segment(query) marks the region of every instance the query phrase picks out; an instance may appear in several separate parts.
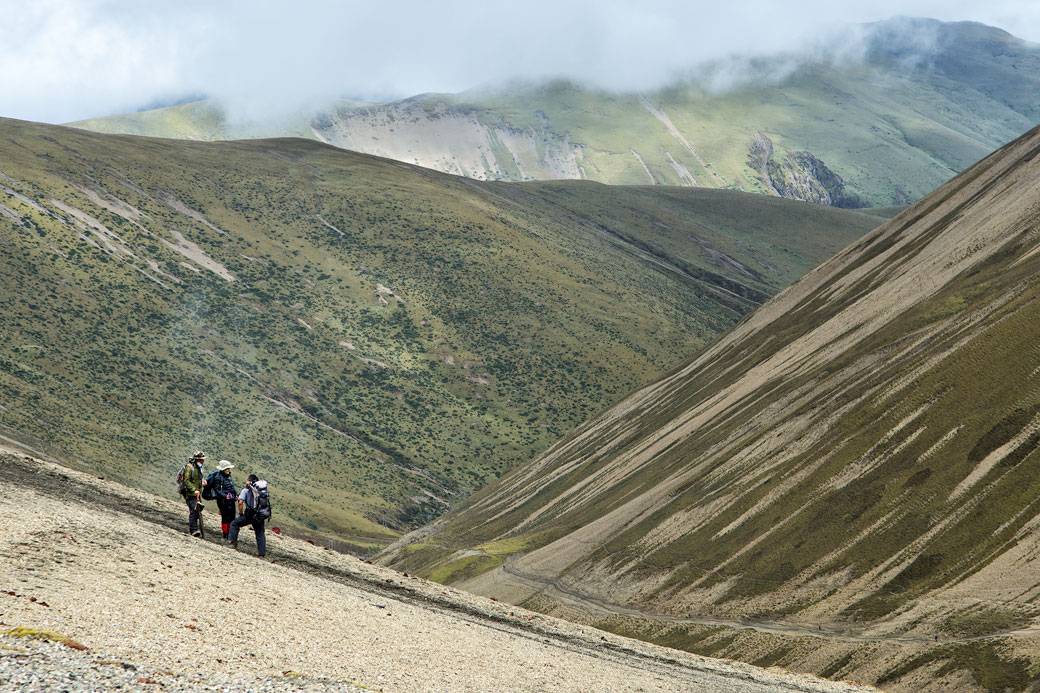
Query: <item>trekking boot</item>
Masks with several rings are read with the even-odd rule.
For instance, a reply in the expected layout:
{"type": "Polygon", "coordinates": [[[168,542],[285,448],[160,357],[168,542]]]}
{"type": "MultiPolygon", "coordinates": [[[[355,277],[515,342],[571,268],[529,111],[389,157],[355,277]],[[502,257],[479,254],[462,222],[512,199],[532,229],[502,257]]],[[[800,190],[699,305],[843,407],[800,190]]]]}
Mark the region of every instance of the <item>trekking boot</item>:
{"type": "Polygon", "coordinates": [[[195,530],[190,534],[194,537],[201,537],[201,533],[199,530],[195,530]]]}
{"type": "Polygon", "coordinates": [[[238,541],[237,540],[230,542],[230,543],[233,549],[237,550],[238,548],[238,541]]]}

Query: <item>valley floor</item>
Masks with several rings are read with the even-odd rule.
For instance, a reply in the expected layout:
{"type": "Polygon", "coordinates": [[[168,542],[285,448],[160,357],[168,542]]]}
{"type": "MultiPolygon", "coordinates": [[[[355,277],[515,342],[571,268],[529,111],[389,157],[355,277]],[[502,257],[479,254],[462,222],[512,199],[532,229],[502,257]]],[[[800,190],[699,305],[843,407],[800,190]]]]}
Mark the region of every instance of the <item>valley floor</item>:
{"type": "Polygon", "coordinates": [[[186,536],[183,505],[22,455],[0,454],[0,631],[57,632],[88,649],[83,651],[8,634],[0,638],[0,690],[87,690],[118,685],[127,690],[226,688],[265,690],[502,691],[680,690],[719,691],[845,691],[866,689],[776,670],[694,656],[573,624],[470,595],[270,532],[268,560],[257,559],[248,529],[237,552],[212,540],[202,541],[186,536]]]}

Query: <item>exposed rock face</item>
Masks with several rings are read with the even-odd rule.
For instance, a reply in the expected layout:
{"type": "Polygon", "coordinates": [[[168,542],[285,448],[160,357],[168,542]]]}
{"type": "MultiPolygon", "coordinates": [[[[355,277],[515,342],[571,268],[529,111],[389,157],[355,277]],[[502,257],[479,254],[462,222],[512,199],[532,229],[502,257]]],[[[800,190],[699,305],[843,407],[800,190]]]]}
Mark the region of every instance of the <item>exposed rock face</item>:
{"type": "Polygon", "coordinates": [[[758,179],[769,190],[776,193],[768,174],[768,167],[773,155],[773,145],[771,140],[757,130],[749,147],[747,164],[751,169],[759,174],[758,179]]]}
{"type": "Polygon", "coordinates": [[[516,128],[506,125],[490,126],[480,121],[471,107],[450,107],[440,102],[431,108],[429,102],[419,98],[365,108],[339,110],[322,114],[311,123],[318,138],[342,148],[360,151],[468,177],[484,180],[579,179],[586,177],[580,165],[583,157],[582,148],[571,141],[569,135],[561,136],[551,131],[544,113],[539,114],[539,127],[516,128]]]}
{"type": "Polygon", "coordinates": [[[774,156],[773,141],[757,130],[748,151],[748,166],[759,174],[759,180],[768,190],[781,197],[846,208],[863,207],[863,203],[857,196],[846,193],[843,179],[829,168],[823,161],[808,151],[787,152],[779,162],[774,156]]]}

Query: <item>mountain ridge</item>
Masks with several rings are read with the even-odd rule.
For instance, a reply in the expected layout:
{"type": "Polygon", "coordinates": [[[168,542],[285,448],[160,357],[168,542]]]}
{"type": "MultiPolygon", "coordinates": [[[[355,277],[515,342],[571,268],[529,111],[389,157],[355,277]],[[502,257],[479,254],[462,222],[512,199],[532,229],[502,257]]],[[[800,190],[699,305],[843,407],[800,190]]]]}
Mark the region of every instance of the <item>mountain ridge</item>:
{"type": "Polygon", "coordinates": [[[616,93],[583,87],[568,81],[472,90],[458,94],[423,94],[387,104],[344,102],[290,124],[239,126],[227,120],[215,103],[201,102],[145,114],[84,121],[73,125],[104,131],[209,139],[277,134],[278,128],[340,146],[479,179],[504,180],[579,178],[626,185],[657,184],[737,189],[845,207],[903,205],[930,192],[948,178],[1039,122],[1040,49],[998,29],[975,23],[902,18],[867,25],[821,60],[782,56],[704,67],[687,82],[645,93],[616,93]],[[848,59],[849,44],[862,46],[862,60],[848,59]],[[751,73],[751,78],[733,80],[732,74],[751,73]]]}

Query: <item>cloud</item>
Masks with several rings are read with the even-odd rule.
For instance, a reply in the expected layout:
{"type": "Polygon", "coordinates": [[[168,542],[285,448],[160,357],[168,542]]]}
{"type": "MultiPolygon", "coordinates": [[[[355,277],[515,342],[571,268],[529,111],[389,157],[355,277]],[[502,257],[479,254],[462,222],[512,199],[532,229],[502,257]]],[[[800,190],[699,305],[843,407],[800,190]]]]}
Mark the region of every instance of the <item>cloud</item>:
{"type": "Polygon", "coordinates": [[[688,73],[693,66],[734,56],[720,86],[746,74],[735,67],[777,53],[791,54],[827,44],[827,37],[853,23],[878,20],[897,13],[994,22],[1024,37],[1040,41],[1040,7],[1028,0],[991,0],[985,4],[963,0],[878,0],[861,6],[815,0],[799,3],[751,0],[721,5],[703,0],[644,0],[638,3],[615,0],[538,0],[509,4],[472,0],[378,3],[356,1],[186,0],[141,3],[136,0],[0,0],[0,116],[57,122],[128,111],[153,102],[201,92],[221,98],[239,118],[256,118],[320,104],[338,96],[384,100],[430,91],[456,92],[481,84],[564,77],[610,89],[649,89],[688,73]]]}

